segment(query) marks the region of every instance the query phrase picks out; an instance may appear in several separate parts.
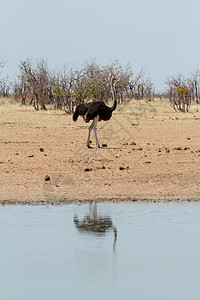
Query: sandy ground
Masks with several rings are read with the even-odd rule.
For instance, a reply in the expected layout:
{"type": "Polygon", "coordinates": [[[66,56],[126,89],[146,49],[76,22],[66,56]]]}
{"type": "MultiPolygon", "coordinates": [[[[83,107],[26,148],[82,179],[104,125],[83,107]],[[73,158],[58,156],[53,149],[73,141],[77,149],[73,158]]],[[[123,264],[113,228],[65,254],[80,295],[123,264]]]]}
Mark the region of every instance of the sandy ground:
{"type": "Polygon", "coordinates": [[[1,184],[0,203],[58,203],[76,201],[145,200],[199,200],[200,164],[200,114],[197,107],[192,109],[190,113],[185,114],[174,111],[166,101],[158,100],[151,103],[143,101],[138,102],[134,101],[126,106],[118,107],[110,121],[98,123],[98,136],[100,144],[105,146],[101,149],[96,149],[93,134],[91,138],[94,149],[87,149],[86,144],[88,126],[81,117],[75,124],[72,120],[71,116],[61,112],[51,110],[47,111],[36,111],[31,107],[11,105],[0,105],[0,180],[1,184]]]}

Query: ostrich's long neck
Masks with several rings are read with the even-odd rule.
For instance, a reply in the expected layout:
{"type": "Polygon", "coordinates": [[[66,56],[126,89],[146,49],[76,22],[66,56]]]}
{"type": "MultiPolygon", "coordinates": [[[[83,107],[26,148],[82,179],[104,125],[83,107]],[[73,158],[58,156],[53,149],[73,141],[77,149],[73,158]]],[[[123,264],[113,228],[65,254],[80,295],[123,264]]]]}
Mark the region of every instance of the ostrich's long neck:
{"type": "Polygon", "coordinates": [[[113,85],[113,80],[111,83],[111,89],[112,93],[113,101],[114,102],[112,108],[111,106],[111,111],[114,111],[115,110],[117,106],[116,93],[116,92],[113,85]]]}

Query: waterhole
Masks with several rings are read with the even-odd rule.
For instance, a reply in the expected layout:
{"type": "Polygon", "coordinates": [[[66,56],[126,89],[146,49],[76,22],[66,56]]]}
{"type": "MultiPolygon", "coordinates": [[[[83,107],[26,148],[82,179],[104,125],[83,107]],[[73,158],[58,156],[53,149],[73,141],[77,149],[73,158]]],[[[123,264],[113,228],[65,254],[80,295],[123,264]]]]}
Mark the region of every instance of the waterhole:
{"type": "Polygon", "coordinates": [[[74,300],[79,299],[137,299],[170,300],[200,299],[199,279],[200,275],[200,203],[107,203],[78,205],[74,204],[54,206],[0,206],[0,294],[2,300],[15,299],[25,300],[45,299],[49,300],[62,299],[74,300]]]}

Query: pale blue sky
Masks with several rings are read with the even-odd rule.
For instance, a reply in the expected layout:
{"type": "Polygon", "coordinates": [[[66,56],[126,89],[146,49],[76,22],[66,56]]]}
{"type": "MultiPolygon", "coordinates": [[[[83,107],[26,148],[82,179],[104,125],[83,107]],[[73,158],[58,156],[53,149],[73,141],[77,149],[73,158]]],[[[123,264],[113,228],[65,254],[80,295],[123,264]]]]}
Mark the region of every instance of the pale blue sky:
{"type": "Polygon", "coordinates": [[[157,90],[161,91],[165,86],[162,80],[169,75],[180,73],[188,74],[200,67],[200,0],[121,0],[106,0],[97,1],[87,0],[7,0],[1,2],[0,31],[0,50],[10,59],[4,71],[12,76],[17,73],[19,60],[29,58],[37,59],[42,58],[48,59],[50,66],[54,67],[64,65],[65,63],[78,66],[85,60],[93,58],[100,64],[106,64],[113,60],[117,59],[125,65],[129,61],[136,72],[143,67],[155,85],[157,90]]]}

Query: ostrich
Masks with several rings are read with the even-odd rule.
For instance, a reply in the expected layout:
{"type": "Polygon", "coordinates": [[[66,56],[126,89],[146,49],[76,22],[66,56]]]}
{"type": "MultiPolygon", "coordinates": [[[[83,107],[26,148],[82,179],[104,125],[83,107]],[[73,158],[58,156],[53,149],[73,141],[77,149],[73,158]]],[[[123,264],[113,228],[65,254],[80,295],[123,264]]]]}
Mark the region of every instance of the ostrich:
{"type": "Polygon", "coordinates": [[[112,77],[111,82],[111,88],[113,100],[113,105],[112,107],[108,107],[105,103],[101,101],[97,101],[88,103],[83,103],[77,106],[75,111],[73,115],[73,121],[77,121],[79,115],[83,117],[84,121],[87,123],[91,120],[93,120],[92,124],[89,127],[88,137],[87,142],[87,146],[88,148],[92,148],[90,145],[90,137],[91,131],[93,128],[97,148],[101,148],[99,144],[96,132],[97,124],[97,122],[102,120],[107,121],[112,117],[112,112],[116,109],[117,103],[116,98],[116,94],[115,90],[113,86],[115,79],[116,78],[112,77]]]}

